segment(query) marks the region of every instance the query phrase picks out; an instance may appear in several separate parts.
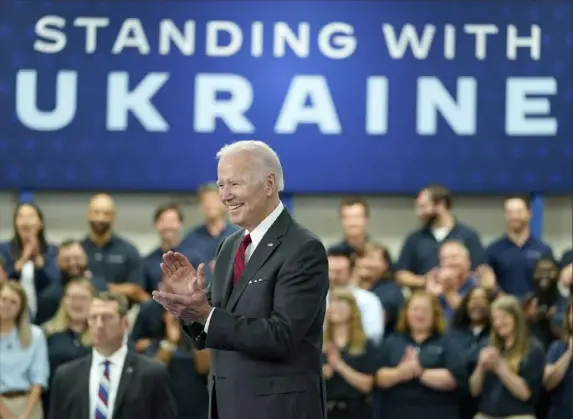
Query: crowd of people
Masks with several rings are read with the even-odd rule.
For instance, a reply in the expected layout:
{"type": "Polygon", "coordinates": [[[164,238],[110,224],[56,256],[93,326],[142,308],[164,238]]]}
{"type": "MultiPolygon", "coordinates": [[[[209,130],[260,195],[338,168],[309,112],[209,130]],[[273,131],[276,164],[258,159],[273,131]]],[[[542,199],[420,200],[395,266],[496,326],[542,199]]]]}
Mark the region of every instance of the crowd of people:
{"type": "MultiPolygon", "coordinates": [[[[330,285],[323,346],[323,366],[329,419],[416,418],[470,419],[509,418],[570,419],[573,415],[572,329],[571,288],[573,274],[571,249],[557,259],[550,244],[530,234],[531,207],[528,197],[512,196],[504,200],[506,229],[495,242],[484,245],[475,229],[455,219],[452,194],[442,186],[427,186],[416,195],[415,208],[422,224],[406,237],[398,259],[393,261],[385,244],[372,241],[368,233],[369,205],[361,198],[347,198],[340,203],[339,210],[343,239],[327,249],[330,285]]],[[[163,204],[152,214],[160,245],[143,258],[134,244],[113,229],[116,210],[112,197],[104,194],[93,195],[88,205],[89,230],[85,237],[68,239],[57,246],[46,239],[46,225],[40,208],[32,202],[21,203],[14,208],[14,234],[0,244],[0,419],[32,419],[74,417],[102,418],[207,419],[209,398],[206,385],[210,364],[209,349],[197,350],[182,338],[179,321],[151,299],[151,292],[159,287],[162,275],[159,262],[167,249],[183,253],[196,267],[203,262],[211,273],[219,244],[237,228],[227,222],[225,208],[220,201],[217,185],[207,184],[197,192],[205,223],[186,232],[181,208],[175,204],[163,204]]]]}

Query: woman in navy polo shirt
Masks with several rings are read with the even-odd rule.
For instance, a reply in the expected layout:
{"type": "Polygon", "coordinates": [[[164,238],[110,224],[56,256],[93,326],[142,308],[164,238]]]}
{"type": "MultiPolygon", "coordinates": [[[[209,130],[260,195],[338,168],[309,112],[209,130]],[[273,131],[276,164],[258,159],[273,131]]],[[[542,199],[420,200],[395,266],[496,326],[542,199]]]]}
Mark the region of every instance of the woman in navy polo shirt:
{"type": "Polygon", "coordinates": [[[465,361],[462,348],[444,334],[446,327],[446,321],[439,302],[434,295],[424,291],[417,291],[411,295],[401,313],[395,333],[386,339],[381,350],[381,365],[376,374],[376,385],[382,389],[384,419],[459,419],[460,390],[465,386],[467,377],[465,361]]]}
{"type": "Polygon", "coordinates": [[[534,419],[537,399],[541,390],[544,366],[544,354],[541,344],[530,336],[523,310],[519,301],[515,297],[506,295],[498,298],[491,306],[492,332],[489,346],[481,350],[476,367],[470,379],[470,392],[475,397],[479,397],[478,413],[475,419],[503,418],[518,416],[523,419],[529,418],[534,419]]]}
{"type": "MultiPolygon", "coordinates": [[[[449,331],[449,335],[464,348],[468,376],[472,373],[476,366],[480,351],[489,344],[490,326],[490,305],[494,295],[483,287],[472,288],[462,300],[458,309],[455,314],[449,331]]],[[[461,419],[469,419],[473,418],[477,410],[477,400],[471,396],[466,389],[461,406],[461,419]]]]}
{"type": "Polygon", "coordinates": [[[359,308],[352,292],[344,289],[333,289],[330,294],[330,300],[327,319],[325,324],[323,348],[324,352],[323,363],[323,375],[326,381],[326,391],[328,414],[329,419],[354,419],[371,417],[371,409],[367,400],[367,395],[371,392],[373,385],[373,375],[378,364],[375,359],[376,353],[374,348],[368,341],[364,332],[359,308]]]}
{"type": "Polygon", "coordinates": [[[547,364],[544,375],[544,385],[550,393],[551,398],[549,410],[548,419],[571,419],[573,416],[573,373],[572,352],[573,340],[572,336],[573,314],[573,303],[570,302],[564,323],[563,336],[562,340],[553,342],[550,347],[547,354],[547,364]]]}

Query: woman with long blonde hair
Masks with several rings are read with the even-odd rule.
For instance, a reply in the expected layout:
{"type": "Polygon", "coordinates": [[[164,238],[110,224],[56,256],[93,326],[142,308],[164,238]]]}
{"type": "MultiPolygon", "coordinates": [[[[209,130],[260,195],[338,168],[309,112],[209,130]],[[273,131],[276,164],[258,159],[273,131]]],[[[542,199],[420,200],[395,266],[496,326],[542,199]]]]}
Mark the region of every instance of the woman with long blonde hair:
{"type": "Polygon", "coordinates": [[[44,415],[40,400],[43,390],[48,386],[49,366],[46,341],[42,330],[37,326],[31,324],[26,292],[18,282],[9,280],[0,283],[0,418],[12,418],[43,419],[44,415]]]}
{"type": "Polygon", "coordinates": [[[416,291],[410,296],[400,314],[395,334],[386,338],[380,354],[380,368],[376,373],[376,384],[380,388],[384,402],[384,410],[383,417],[387,419],[459,419],[459,408],[460,390],[467,380],[466,365],[462,349],[444,333],[446,328],[446,319],[436,295],[424,291],[416,291]]]}
{"type": "Polygon", "coordinates": [[[329,419],[354,419],[367,417],[371,412],[366,396],[371,392],[373,384],[372,376],[376,368],[375,358],[375,350],[368,341],[362,327],[360,312],[356,301],[351,291],[342,289],[333,289],[330,294],[330,300],[325,323],[323,349],[324,353],[323,364],[323,375],[326,381],[326,387],[328,414],[329,419]]]}
{"type": "Polygon", "coordinates": [[[568,309],[565,316],[564,322],[562,339],[554,342],[550,345],[547,355],[547,363],[544,374],[544,384],[546,388],[550,393],[550,404],[549,408],[548,419],[569,419],[573,417],[573,364],[572,360],[573,342],[573,303],[570,299],[568,309]]]}
{"type": "Polygon", "coordinates": [[[76,278],[67,283],[64,290],[64,294],[57,311],[53,318],[44,323],[42,327],[47,338],[50,357],[50,363],[52,374],[62,364],[87,354],[92,344],[87,322],[91,300],[96,295],[96,291],[90,280],[86,278],[76,278]]]}
{"type": "Polygon", "coordinates": [[[529,418],[534,419],[537,400],[541,389],[543,375],[544,357],[544,352],[541,344],[531,337],[524,312],[518,299],[512,296],[506,295],[495,300],[491,307],[491,316],[492,328],[490,340],[490,345],[480,351],[477,365],[470,379],[470,392],[475,397],[479,397],[479,401],[477,419],[520,417],[524,419],[529,418]]]}

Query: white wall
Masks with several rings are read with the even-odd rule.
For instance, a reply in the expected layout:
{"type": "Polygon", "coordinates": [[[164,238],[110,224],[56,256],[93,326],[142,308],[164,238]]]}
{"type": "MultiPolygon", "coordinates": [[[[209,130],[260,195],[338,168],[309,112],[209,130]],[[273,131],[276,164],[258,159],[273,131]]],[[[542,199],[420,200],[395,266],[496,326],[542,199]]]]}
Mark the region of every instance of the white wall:
{"type": "MultiPolygon", "coordinates": [[[[186,225],[193,225],[201,222],[194,195],[138,194],[119,194],[114,195],[118,208],[118,218],[115,230],[129,238],[145,253],[156,245],[156,236],[152,227],[152,217],[154,209],[161,204],[173,200],[180,203],[185,211],[186,225]]],[[[45,213],[48,239],[56,243],[65,238],[79,238],[86,234],[86,208],[90,193],[37,193],[36,200],[45,213]]],[[[377,240],[389,246],[394,256],[399,251],[404,235],[418,225],[412,209],[412,199],[400,197],[370,197],[368,200],[371,206],[371,235],[377,240]]],[[[304,197],[296,198],[294,204],[296,219],[320,236],[328,244],[338,240],[340,236],[337,212],[340,197],[335,196],[323,197],[304,197]]],[[[503,232],[502,198],[472,197],[457,197],[454,202],[454,210],[459,219],[477,228],[486,243],[503,232]]],[[[571,246],[573,228],[572,217],[573,197],[556,197],[545,199],[544,230],[544,239],[550,242],[558,256],[566,248],[571,246]]],[[[17,201],[17,195],[0,192],[0,239],[4,240],[11,236],[13,208],[17,201]]]]}

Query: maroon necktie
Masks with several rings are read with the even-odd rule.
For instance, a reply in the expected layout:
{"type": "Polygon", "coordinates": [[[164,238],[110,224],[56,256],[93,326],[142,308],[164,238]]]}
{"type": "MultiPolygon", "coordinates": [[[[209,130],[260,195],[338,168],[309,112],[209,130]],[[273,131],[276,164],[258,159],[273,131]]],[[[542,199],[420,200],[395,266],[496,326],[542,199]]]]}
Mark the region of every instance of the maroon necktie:
{"type": "Polygon", "coordinates": [[[234,274],[233,279],[233,287],[237,284],[239,279],[244,271],[245,267],[245,261],[246,251],[247,247],[251,244],[251,238],[250,234],[246,234],[243,238],[237,251],[233,266],[233,270],[234,274]]]}

